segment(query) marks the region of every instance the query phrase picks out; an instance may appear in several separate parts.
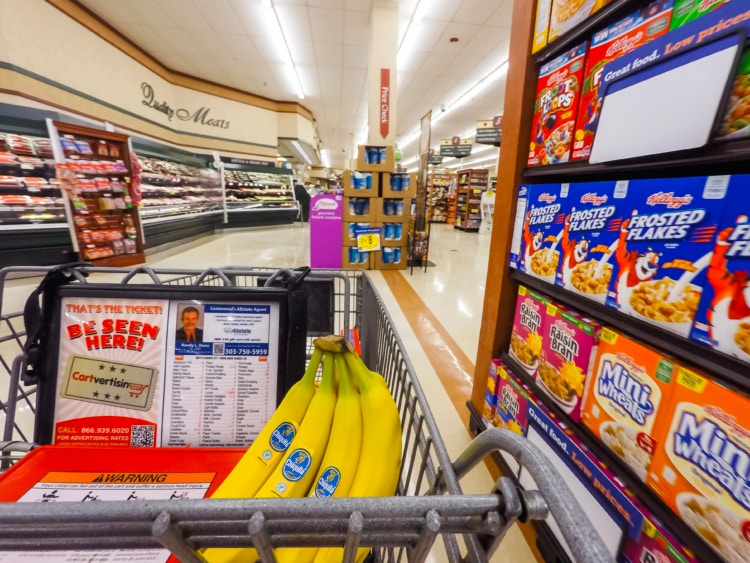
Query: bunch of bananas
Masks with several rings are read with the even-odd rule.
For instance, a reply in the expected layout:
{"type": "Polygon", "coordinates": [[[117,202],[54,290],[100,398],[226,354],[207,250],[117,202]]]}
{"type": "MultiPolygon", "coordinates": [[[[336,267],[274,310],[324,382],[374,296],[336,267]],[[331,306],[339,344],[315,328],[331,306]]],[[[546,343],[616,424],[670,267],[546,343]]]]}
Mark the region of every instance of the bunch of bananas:
{"type": "MultiPolygon", "coordinates": [[[[290,390],[264,428],[230,474],[210,498],[280,498],[310,496],[325,497],[371,497],[390,496],[395,493],[400,475],[402,434],[398,409],[382,376],[368,369],[345,338],[333,335],[314,340],[314,351],[304,375],[290,390]],[[322,362],[322,375],[318,389],[314,380],[322,362]]],[[[343,548],[282,548],[275,551],[276,561],[289,563],[338,562],[342,560],[343,548]]],[[[202,555],[209,563],[252,562],[257,561],[257,553],[251,548],[208,548],[202,555]]],[[[370,550],[362,547],[357,554],[357,561],[362,561],[370,550]]]]}

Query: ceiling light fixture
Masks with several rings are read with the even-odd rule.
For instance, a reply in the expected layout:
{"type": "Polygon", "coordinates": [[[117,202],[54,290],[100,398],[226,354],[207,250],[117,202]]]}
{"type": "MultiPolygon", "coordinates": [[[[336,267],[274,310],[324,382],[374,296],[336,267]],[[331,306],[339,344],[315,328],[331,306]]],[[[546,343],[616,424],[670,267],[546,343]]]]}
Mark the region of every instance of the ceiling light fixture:
{"type": "Polygon", "coordinates": [[[270,34],[276,46],[283,45],[283,49],[279,49],[284,61],[284,66],[287,72],[288,78],[296,93],[298,99],[304,99],[305,96],[301,81],[293,60],[286,37],[283,31],[279,17],[272,0],[262,0],[261,3],[267,22],[271,29],[272,33],[270,34]],[[279,36],[282,40],[281,42],[277,41],[279,36]]]}
{"type": "Polygon", "coordinates": [[[292,145],[298,152],[306,162],[308,165],[312,165],[312,162],[308,155],[307,155],[305,151],[298,141],[294,140],[290,140],[292,145]]]}
{"type": "Polygon", "coordinates": [[[321,159],[322,163],[325,168],[331,168],[329,149],[323,149],[321,152],[321,159]]]}

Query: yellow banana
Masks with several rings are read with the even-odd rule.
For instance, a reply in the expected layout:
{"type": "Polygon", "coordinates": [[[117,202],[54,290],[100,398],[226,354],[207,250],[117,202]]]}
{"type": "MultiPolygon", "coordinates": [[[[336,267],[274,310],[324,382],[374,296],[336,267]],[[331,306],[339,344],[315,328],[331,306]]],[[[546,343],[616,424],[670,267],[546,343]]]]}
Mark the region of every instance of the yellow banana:
{"type": "MultiPolygon", "coordinates": [[[[338,396],[329,441],[321,465],[308,496],[327,497],[344,497],[348,495],[354,480],[361,453],[363,424],[361,403],[359,394],[355,388],[347,365],[341,354],[335,354],[335,370],[339,383],[338,396]]],[[[313,561],[318,550],[317,548],[289,548],[275,550],[278,563],[309,563],[313,561]]]]}
{"type": "MultiPolygon", "coordinates": [[[[401,464],[402,434],[398,409],[390,393],[379,375],[369,371],[361,360],[353,353],[344,353],[343,357],[359,388],[362,408],[363,432],[361,453],[356,474],[349,493],[350,497],[367,497],[390,496],[396,493],[401,464]]],[[[339,563],[343,556],[343,548],[324,548],[319,550],[314,561],[318,563],[339,563]]],[[[357,553],[357,560],[363,559],[370,550],[362,547],[357,553]]]]}

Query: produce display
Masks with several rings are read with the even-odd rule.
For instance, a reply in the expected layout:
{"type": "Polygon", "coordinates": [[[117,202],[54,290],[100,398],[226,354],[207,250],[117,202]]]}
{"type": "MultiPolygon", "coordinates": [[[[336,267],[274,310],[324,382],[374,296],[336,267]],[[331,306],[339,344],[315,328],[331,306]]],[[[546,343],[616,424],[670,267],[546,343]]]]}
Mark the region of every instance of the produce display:
{"type": "MultiPolygon", "coordinates": [[[[230,474],[210,498],[270,498],[351,496],[355,497],[388,496],[395,494],[400,471],[402,434],[398,409],[382,377],[368,369],[345,338],[336,335],[316,339],[314,351],[304,375],[289,391],[267,424],[230,474]],[[322,364],[322,375],[316,391],[315,379],[322,364]]],[[[277,560],[293,562],[316,561],[340,561],[343,550],[339,548],[307,549],[276,549],[277,560]]],[[[251,549],[209,548],[202,554],[211,563],[254,560],[256,553],[251,549]]],[[[363,558],[369,550],[362,548],[357,556],[363,558]]]]}

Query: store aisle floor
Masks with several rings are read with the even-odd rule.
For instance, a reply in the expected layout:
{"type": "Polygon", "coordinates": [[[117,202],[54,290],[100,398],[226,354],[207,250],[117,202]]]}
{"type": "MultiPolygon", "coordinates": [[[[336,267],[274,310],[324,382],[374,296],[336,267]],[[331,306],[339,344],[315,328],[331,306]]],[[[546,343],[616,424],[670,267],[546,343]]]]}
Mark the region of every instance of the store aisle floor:
{"type": "MultiPolygon", "coordinates": [[[[440,432],[452,459],[459,455],[471,439],[466,426],[468,414],[465,404],[470,395],[473,366],[478,342],[489,250],[489,236],[462,232],[445,225],[433,225],[429,259],[436,265],[425,270],[368,272],[381,295],[400,335],[440,428],[440,432]]],[[[224,232],[194,240],[170,249],[149,253],[146,264],[155,268],[179,268],[200,269],[225,266],[280,267],[297,267],[309,264],[309,226],[297,223],[293,225],[224,232]]],[[[517,526],[513,526],[492,561],[522,563],[536,561],[517,526]]],[[[460,482],[465,493],[487,494],[493,486],[492,478],[484,465],[480,464],[460,482]]],[[[22,298],[36,282],[32,280],[17,280],[7,283],[2,312],[22,310],[22,298]]],[[[435,562],[447,561],[442,546],[438,541],[428,561],[435,562]]]]}

